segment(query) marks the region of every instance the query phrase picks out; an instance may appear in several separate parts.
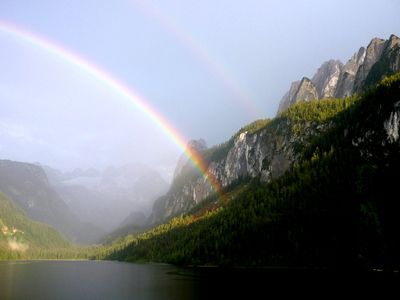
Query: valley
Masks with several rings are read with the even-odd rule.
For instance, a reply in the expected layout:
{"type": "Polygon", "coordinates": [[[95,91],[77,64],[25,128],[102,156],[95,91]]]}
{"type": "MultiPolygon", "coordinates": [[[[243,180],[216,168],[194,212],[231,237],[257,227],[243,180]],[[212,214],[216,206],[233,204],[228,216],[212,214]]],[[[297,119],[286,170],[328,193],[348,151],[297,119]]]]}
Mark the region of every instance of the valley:
{"type": "Polygon", "coordinates": [[[253,298],[276,293],[281,297],[289,294],[325,296],[353,291],[358,298],[375,290],[381,295],[398,285],[400,277],[400,225],[397,183],[400,166],[400,49],[398,3],[384,0],[379,3],[357,1],[257,2],[118,1],[99,3],[95,1],[38,1],[31,5],[16,0],[0,4],[0,220],[0,299],[194,299],[253,298]]]}

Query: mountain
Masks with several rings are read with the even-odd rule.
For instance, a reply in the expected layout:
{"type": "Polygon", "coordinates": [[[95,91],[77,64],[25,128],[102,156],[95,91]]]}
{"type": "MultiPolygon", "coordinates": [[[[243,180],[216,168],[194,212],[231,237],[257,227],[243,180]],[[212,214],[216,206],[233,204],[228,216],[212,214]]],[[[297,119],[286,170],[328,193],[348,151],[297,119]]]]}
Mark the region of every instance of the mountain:
{"type": "MultiPolygon", "coordinates": [[[[329,60],[321,65],[321,66],[313,77],[311,81],[315,87],[317,91],[318,98],[326,98],[334,96],[336,87],[343,69],[343,64],[338,60],[329,60]]],[[[298,96],[297,98],[302,99],[298,96]]]]}
{"type": "Polygon", "coordinates": [[[366,53],[366,49],[363,47],[361,47],[358,52],[353,55],[347,62],[343,67],[341,74],[338,80],[334,96],[338,98],[346,97],[350,96],[353,92],[353,88],[356,75],[359,68],[363,63],[365,58],[366,53]]]}
{"type": "Polygon", "coordinates": [[[146,216],[143,212],[137,211],[132,211],[122,222],[120,225],[121,228],[124,227],[132,225],[135,226],[139,227],[145,225],[147,221],[147,217],[146,216]]]}
{"type": "Polygon", "coordinates": [[[142,211],[147,215],[150,213],[152,205],[156,198],[164,194],[168,190],[168,185],[158,172],[147,166],[136,164],[129,164],[116,169],[111,174],[106,172],[104,173],[102,181],[103,182],[102,189],[110,193],[114,193],[118,191],[120,195],[128,199],[135,204],[134,209],[142,211]]]}
{"type": "MultiPolygon", "coordinates": [[[[185,153],[186,152],[190,153],[190,151],[193,151],[201,153],[207,149],[207,147],[206,143],[204,139],[200,139],[198,140],[190,140],[187,145],[185,153]]],[[[188,160],[188,157],[184,152],[180,157],[176,166],[173,177],[174,179],[181,175],[184,171],[185,172],[184,168],[187,164],[188,160]]]]}
{"type": "Polygon", "coordinates": [[[27,213],[30,218],[50,225],[63,233],[72,241],[81,243],[84,242],[89,243],[94,241],[99,234],[97,229],[87,224],[80,222],[51,185],[43,169],[37,165],[7,160],[0,160],[0,191],[6,195],[27,213]]]}
{"type": "MultiPolygon", "coordinates": [[[[329,104],[330,109],[322,116],[302,118],[291,120],[287,118],[277,118],[273,120],[258,120],[238,131],[230,140],[225,143],[200,152],[208,166],[208,172],[212,173],[220,183],[222,187],[226,187],[243,177],[256,177],[261,176],[263,182],[267,183],[285,173],[300,158],[300,150],[310,142],[314,136],[330,129],[334,125],[330,119],[341,107],[341,102],[333,102],[329,104]]],[[[152,223],[156,224],[183,213],[187,212],[213,193],[213,189],[207,181],[194,169],[188,165],[186,173],[175,178],[168,193],[156,201],[151,218],[152,223]]]]}
{"type": "Polygon", "coordinates": [[[278,114],[291,105],[300,101],[309,101],[313,99],[320,99],[332,97],[340,98],[349,96],[355,93],[359,93],[374,85],[386,76],[392,75],[400,71],[400,40],[396,35],[391,35],[389,39],[385,40],[377,38],[372,39],[367,48],[361,47],[348,61],[344,66],[339,60],[331,60],[324,62],[314,75],[311,80],[305,77],[300,81],[293,82],[289,90],[282,98],[278,110],[278,114]]]}
{"type": "Polygon", "coordinates": [[[150,213],[152,205],[155,199],[166,192],[168,185],[158,172],[143,164],[132,163],[120,166],[121,167],[110,167],[105,170],[102,176],[99,186],[97,187],[97,191],[117,203],[123,201],[130,203],[131,209],[127,211],[125,217],[132,211],[141,211],[147,215],[150,213]]]}
{"type": "Polygon", "coordinates": [[[365,57],[363,62],[360,66],[357,71],[353,89],[353,91],[361,91],[363,87],[365,79],[367,78],[370,71],[374,64],[378,62],[382,55],[383,49],[387,47],[385,40],[377,38],[373,38],[367,47],[365,57]]]}
{"type": "Polygon", "coordinates": [[[82,179],[86,181],[91,178],[95,182],[97,178],[101,177],[101,172],[93,168],[91,168],[84,170],[77,168],[72,171],[68,172],[63,172],[59,170],[49,166],[38,163],[35,164],[39,165],[44,170],[50,182],[54,185],[59,185],[63,182],[68,181],[72,181],[82,179]]]}
{"type": "Polygon", "coordinates": [[[123,238],[129,235],[136,234],[148,230],[150,226],[148,224],[148,218],[143,212],[137,211],[132,211],[119,225],[118,227],[103,237],[100,241],[103,244],[109,244],[114,242],[115,240],[123,238]]]}
{"type": "Polygon", "coordinates": [[[279,111],[281,111],[288,107],[300,99],[307,101],[313,100],[319,98],[318,92],[312,81],[306,77],[303,77],[301,81],[297,81],[292,83],[290,89],[283,97],[280,103],[279,107],[279,111]]]}
{"type": "MultiPolygon", "coordinates": [[[[107,248],[96,257],[101,258],[134,261],[148,261],[192,265],[279,266],[322,268],[354,270],[370,270],[378,268],[390,271],[400,269],[400,239],[398,233],[400,222],[398,215],[400,204],[397,198],[397,176],[400,165],[400,73],[386,79],[376,87],[361,95],[342,99],[328,99],[298,103],[290,107],[272,120],[260,121],[243,128],[225,144],[206,150],[202,154],[209,168],[225,188],[221,194],[208,193],[208,198],[197,198],[198,203],[175,212],[184,213],[144,233],[128,238],[107,248]]],[[[193,201],[197,194],[192,192],[201,186],[202,176],[193,174],[182,181],[163,198],[164,206],[173,205],[173,201],[193,201]]],[[[202,189],[209,190],[204,184],[202,189]]]]}
{"type": "Polygon", "coordinates": [[[167,191],[168,185],[158,172],[143,164],[128,164],[117,167],[108,167],[102,172],[93,169],[83,170],[77,169],[71,172],[63,172],[47,166],[44,169],[51,180],[52,186],[57,192],[70,209],[80,220],[91,224],[101,229],[104,235],[113,231],[120,227],[141,224],[143,220],[135,217],[144,215],[146,217],[150,214],[151,208],[155,200],[167,191]]]}
{"type": "Polygon", "coordinates": [[[12,259],[31,256],[36,252],[47,249],[52,249],[65,248],[70,246],[67,240],[54,229],[47,225],[31,220],[24,211],[4,195],[5,194],[0,193],[0,259],[12,259]]]}

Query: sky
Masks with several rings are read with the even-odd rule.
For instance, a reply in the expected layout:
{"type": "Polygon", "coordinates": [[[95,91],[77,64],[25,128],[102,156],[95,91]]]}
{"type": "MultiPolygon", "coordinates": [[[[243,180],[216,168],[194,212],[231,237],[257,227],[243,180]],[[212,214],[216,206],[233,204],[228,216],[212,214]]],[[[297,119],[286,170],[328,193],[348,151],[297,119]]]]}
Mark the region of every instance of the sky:
{"type": "MultiPolygon", "coordinates": [[[[78,0],[0,0],[0,26],[12,27],[40,38],[91,65],[130,90],[186,140],[204,138],[209,146],[224,142],[243,126],[257,119],[274,117],[281,97],[290,88],[290,83],[304,76],[311,76],[324,61],[333,58],[346,62],[359,47],[366,46],[373,37],[388,38],[390,34],[400,35],[400,0],[310,1],[281,0],[275,1],[190,0],[168,1],[116,0],[112,1],[78,0]]],[[[93,167],[100,168],[132,162],[141,162],[170,173],[183,149],[138,106],[111,86],[78,65],[22,38],[0,30],[0,158],[42,163],[66,170],[93,167]]]]}

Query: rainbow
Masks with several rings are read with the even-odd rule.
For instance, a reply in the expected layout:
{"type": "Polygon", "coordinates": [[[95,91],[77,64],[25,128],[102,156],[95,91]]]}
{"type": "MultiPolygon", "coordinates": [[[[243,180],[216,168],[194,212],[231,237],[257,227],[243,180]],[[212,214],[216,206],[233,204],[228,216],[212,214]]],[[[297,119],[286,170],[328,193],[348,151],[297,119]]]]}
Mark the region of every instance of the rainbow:
{"type": "Polygon", "coordinates": [[[208,171],[208,167],[199,153],[190,147],[187,147],[187,141],[179,131],[172,126],[168,120],[146,101],[146,99],[135,92],[118,79],[111,75],[101,68],[68,49],[59,45],[48,39],[35,33],[28,31],[14,24],[0,20],[0,32],[23,41],[35,47],[37,47],[59,58],[63,61],[72,65],[91,76],[109,88],[117,94],[128,100],[135,105],[141,111],[173,142],[181,149],[202,175],[209,183],[216,193],[222,195],[222,189],[220,184],[213,174],[208,171]]]}
{"type": "Polygon", "coordinates": [[[233,94],[235,99],[254,120],[260,117],[260,110],[248,94],[241,86],[236,79],[231,76],[222,65],[212,58],[210,54],[187,32],[182,27],[177,24],[175,20],[170,17],[149,1],[140,1],[135,1],[136,7],[140,8],[143,13],[156,20],[161,24],[162,28],[166,30],[176,38],[181,43],[201,62],[206,66],[211,73],[219,79],[228,91],[233,94]]]}

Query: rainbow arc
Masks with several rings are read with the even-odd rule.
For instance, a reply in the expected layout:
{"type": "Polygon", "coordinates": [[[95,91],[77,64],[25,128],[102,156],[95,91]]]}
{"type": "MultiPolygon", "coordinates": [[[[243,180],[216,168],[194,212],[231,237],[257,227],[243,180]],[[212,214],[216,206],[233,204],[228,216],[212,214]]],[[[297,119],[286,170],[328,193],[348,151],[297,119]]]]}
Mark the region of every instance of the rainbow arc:
{"type": "Polygon", "coordinates": [[[183,151],[188,158],[217,193],[221,195],[222,189],[220,184],[213,174],[208,171],[208,167],[199,153],[193,150],[187,149],[187,141],[179,131],[159,112],[143,97],[131,88],[105,70],[66,48],[44,37],[32,32],[26,30],[14,24],[8,22],[0,21],[0,33],[11,36],[16,39],[21,40],[30,45],[41,49],[67,63],[74,66],[83,72],[88,74],[106,86],[124,99],[128,100],[135,105],[141,111],[175,144],[183,151]]]}
{"type": "Polygon", "coordinates": [[[260,117],[260,110],[252,99],[248,93],[223,65],[213,58],[207,50],[187,31],[172,18],[164,12],[156,5],[151,3],[151,1],[140,0],[135,2],[135,7],[138,7],[144,13],[159,23],[161,27],[174,37],[179,42],[185,46],[193,56],[197,58],[208,71],[219,80],[222,84],[233,96],[233,100],[237,102],[249,115],[255,119],[260,117]]]}

